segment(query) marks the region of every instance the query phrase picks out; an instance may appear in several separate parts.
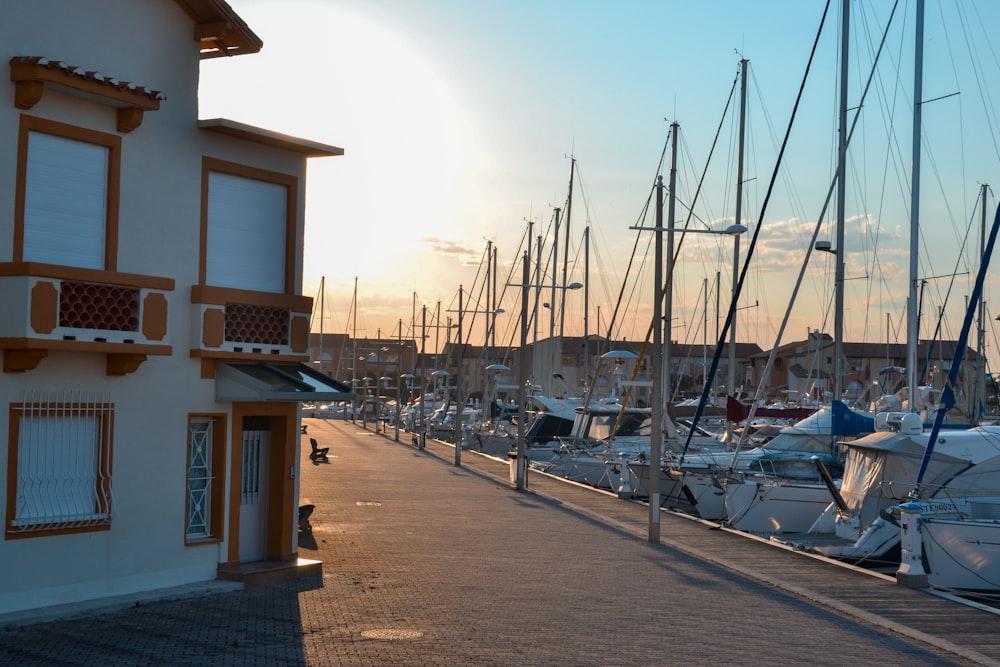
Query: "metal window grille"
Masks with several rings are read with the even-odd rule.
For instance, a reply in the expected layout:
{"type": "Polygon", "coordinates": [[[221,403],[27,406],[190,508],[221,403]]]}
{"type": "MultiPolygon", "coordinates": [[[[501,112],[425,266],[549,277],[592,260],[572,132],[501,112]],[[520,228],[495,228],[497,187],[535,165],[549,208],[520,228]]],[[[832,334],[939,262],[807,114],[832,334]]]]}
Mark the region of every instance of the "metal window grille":
{"type": "Polygon", "coordinates": [[[111,458],[113,439],[114,407],[106,394],[101,397],[74,392],[60,393],[31,392],[26,394],[22,403],[11,405],[12,419],[16,421],[16,490],[13,516],[9,519],[8,532],[23,533],[106,525],[110,524],[113,513],[111,458]]]}
{"type": "Polygon", "coordinates": [[[213,479],[211,466],[212,458],[212,420],[190,422],[189,430],[187,525],[186,533],[189,538],[201,538],[210,536],[212,528],[210,523],[211,511],[211,499],[213,479]]]}
{"type": "Polygon", "coordinates": [[[260,502],[261,464],[260,458],[262,441],[266,434],[261,431],[244,431],[241,498],[241,505],[255,505],[260,502]]]}

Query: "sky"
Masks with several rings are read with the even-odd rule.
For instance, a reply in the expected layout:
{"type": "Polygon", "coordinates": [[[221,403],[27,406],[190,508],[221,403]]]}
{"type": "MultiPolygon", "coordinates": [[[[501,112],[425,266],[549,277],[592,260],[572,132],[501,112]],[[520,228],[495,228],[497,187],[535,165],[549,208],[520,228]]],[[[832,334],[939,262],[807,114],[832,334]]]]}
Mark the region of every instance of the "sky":
{"type": "MultiPolygon", "coordinates": [[[[560,325],[567,336],[611,332],[614,339],[642,340],[650,328],[653,294],[653,232],[652,190],[658,176],[670,183],[673,129],[677,128],[674,196],[671,331],[674,341],[712,345],[731,301],[735,241],[725,234],[679,234],[684,227],[722,231],[736,219],[740,60],[748,61],[741,211],[740,268],[756,235],[737,309],[737,338],[769,349],[779,342],[803,340],[812,329],[833,333],[834,262],[844,257],[845,341],[905,343],[911,228],[915,0],[899,2],[867,95],[861,96],[893,5],[887,0],[852,2],[848,89],[849,118],[862,109],[847,154],[843,249],[837,254],[807,252],[822,214],[817,239],[836,241],[837,199],[823,212],[837,162],[841,7],[832,1],[821,32],[823,0],[503,0],[227,0],[265,44],[259,54],[203,61],[200,88],[200,118],[222,117],[341,147],[345,155],[310,160],[308,172],[303,292],[317,300],[312,330],[388,338],[417,336],[424,306],[433,346],[442,344],[458,318],[460,288],[465,340],[481,345],[487,327],[483,313],[497,305],[496,343],[519,342],[520,289],[522,252],[531,222],[533,284],[587,282],[588,290],[557,290],[558,318],[543,308],[529,335],[544,339],[560,325]],[[496,249],[496,283],[503,296],[486,301],[484,260],[488,244],[496,249]],[[561,209],[558,259],[552,264],[555,208],[561,209]],[[542,236],[541,275],[536,278],[535,251],[542,236]]],[[[1000,181],[997,116],[990,87],[1000,80],[1000,52],[983,26],[999,24],[1000,4],[989,0],[927,2],[925,27],[918,243],[922,339],[932,337],[942,311],[941,337],[957,339],[980,257],[980,186],[1000,181]]],[[[1000,313],[1000,285],[992,274],[986,284],[986,351],[1000,371],[993,317],[1000,313]]],[[[990,187],[985,208],[990,223],[998,203],[990,187]]]]}

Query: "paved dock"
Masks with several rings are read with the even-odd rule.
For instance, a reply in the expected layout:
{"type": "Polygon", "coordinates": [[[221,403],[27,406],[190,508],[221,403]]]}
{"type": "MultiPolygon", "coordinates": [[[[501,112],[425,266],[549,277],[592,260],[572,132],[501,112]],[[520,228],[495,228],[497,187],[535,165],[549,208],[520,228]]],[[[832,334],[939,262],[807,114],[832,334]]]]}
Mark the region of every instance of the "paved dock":
{"type": "Polygon", "coordinates": [[[377,434],[352,422],[307,420],[308,434],[330,448],[329,463],[311,463],[306,439],[301,470],[302,503],[315,504],[311,533],[300,534],[300,556],[323,560],[323,577],[249,590],[207,586],[63,612],[62,618],[0,627],[0,665],[631,665],[959,665],[1000,664],[1000,615],[922,591],[901,588],[889,579],[797,553],[668,513],[661,514],[661,543],[648,542],[648,507],[531,472],[526,493],[511,488],[507,463],[465,451],[456,467],[454,448],[431,440],[423,452],[411,446],[409,434],[377,434]]]}

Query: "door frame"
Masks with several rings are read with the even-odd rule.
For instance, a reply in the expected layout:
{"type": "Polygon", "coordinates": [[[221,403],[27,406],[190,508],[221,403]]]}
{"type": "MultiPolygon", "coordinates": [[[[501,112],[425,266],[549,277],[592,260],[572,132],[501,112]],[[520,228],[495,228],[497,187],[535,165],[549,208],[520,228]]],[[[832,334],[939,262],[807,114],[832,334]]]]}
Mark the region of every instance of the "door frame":
{"type": "Polygon", "coordinates": [[[271,417],[270,455],[265,478],[267,492],[265,512],[265,559],[269,561],[288,561],[297,559],[296,527],[295,523],[298,480],[299,439],[296,432],[298,416],[298,402],[233,402],[232,415],[228,526],[228,535],[226,559],[228,563],[239,563],[240,531],[240,499],[242,480],[243,450],[243,418],[254,416],[271,417]]]}

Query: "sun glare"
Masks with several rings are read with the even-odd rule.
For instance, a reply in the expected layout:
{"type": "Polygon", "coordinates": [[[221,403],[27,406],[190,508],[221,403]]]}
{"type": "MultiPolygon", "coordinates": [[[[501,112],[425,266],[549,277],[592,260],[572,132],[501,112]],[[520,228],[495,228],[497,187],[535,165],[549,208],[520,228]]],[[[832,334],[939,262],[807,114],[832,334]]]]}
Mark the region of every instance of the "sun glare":
{"type": "MultiPolygon", "coordinates": [[[[344,11],[314,3],[235,6],[264,42],[264,49],[236,67],[223,60],[202,64],[201,117],[222,116],[342,147],[345,156],[313,160],[310,164],[307,201],[304,289],[308,294],[322,275],[335,274],[346,283],[354,274],[374,285],[389,266],[397,275],[400,268],[426,286],[427,267],[433,265],[432,248],[423,238],[450,238],[462,227],[468,155],[477,143],[459,100],[440,67],[388,29],[344,11]],[[308,21],[287,21],[298,10],[308,21]]],[[[396,303],[386,303],[390,310],[399,308],[396,303]]],[[[404,288],[401,298],[410,299],[404,288]]]]}

